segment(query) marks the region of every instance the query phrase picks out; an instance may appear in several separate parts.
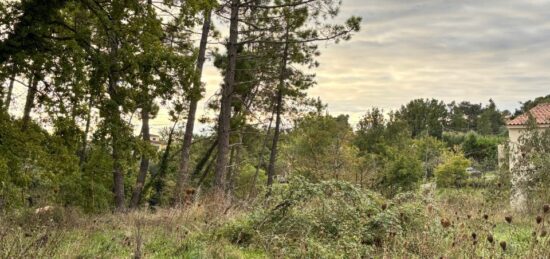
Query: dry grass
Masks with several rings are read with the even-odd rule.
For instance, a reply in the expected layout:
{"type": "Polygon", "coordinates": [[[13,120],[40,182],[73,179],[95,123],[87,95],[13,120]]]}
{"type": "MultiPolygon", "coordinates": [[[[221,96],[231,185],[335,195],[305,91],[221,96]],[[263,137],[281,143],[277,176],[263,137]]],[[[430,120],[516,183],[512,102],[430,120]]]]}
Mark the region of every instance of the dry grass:
{"type": "Polygon", "coordinates": [[[76,257],[89,258],[126,258],[130,257],[139,258],[162,258],[171,257],[210,258],[214,257],[223,258],[229,257],[240,258],[240,250],[229,243],[208,242],[216,229],[229,220],[239,216],[245,211],[240,208],[229,206],[229,202],[223,199],[212,199],[213,203],[207,199],[179,209],[158,209],[154,214],[145,209],[125,213],[94,215],[86,215],[73,211],[69,213],[61,209],[47,215],[37,215],[30,211],[20,214],[4,215],[0,224],[0,258],[25,258],[38,256],[44,258],[72,258],[76,257]],[[54,219],[56,214],[66,214],[58,219],[54,219]]]}
{"type": "Polygon", "coordinates": [[[467,190],[447,190],[440,193],[436,199],[426,206],[426,214],[431,220],[425,223],[423,229],[418,229],[398,238],[386,247],[383,253],[384,257],[471,258],[547,258],[550,254],[550,240],[545,232],[550,224],[550,213],[543,215],[542,208],[539,208],[539,215],[524,213],[512,212],[509,208],[507,198],[497,202],[488,202],[481,191],[473,189],[467,190]]]}
{"type": "MultiPolygon", "coordinates": [[[[231,222],[246,217],[250,210],[239,206],[232,205],[225,199],[206,197],[181,209],[159,209],[154,213],[144,209],[123,214],[84,215],[75,210],[57,209],[45,215],[36,215],[33,211],[0,216],[0,258],[152,258],[258,258],[275,257],[273,251],[257,251],[251,246],[243,247],[219,235],[219,230],[231,222]]],[[[509,211],[505,200],[489,204],[479,190],[446,190],[439,193],[434,199],[423,202],[424,215],[420,226],[397,235],[389,233],[381,243],[373,245],[371,256],[378,258],[533,258],[547,258],[550,253],[550,238],[547,232],[550,225],[550,212],[544,213],[542,207],[534,214],[513,213],[509,211]]]]}

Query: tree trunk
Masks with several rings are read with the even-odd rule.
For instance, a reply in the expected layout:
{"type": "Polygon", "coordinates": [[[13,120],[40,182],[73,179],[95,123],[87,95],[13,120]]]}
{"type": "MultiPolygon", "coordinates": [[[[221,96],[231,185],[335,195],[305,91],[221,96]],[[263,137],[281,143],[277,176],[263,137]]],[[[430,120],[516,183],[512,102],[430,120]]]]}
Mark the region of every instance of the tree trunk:
{"type": "Polygon", "coordinates": [[[15,72],[13,72],[10,78],[10,84],[9,82],[8,90],[6,96],[5,103],[2,105],[5,107],[3,107],[6,112],[9,112],[10,105],[11,103],[13,88],[15,80],[15,76],[16,76],[15,72]]]}
{"type": "MultiPolygon", "coordinates": [[[[111,114],[111,126],[110,132],[112,139],[112,148],[113,170],[113,190],[115,201],[115,209],[118,211],[125,211],[124,178],[121,161],[122,158],[121,153],[121,147],[122,141],[120,135],[123,125],[120,113],[118,109],[118,104],[112,107],[111,114]]],[[[111,85],[108,87],[112,90],[116,81],[110,80],[109,84],[111,85]]],[[[111,90],[111,98],[115,98],[114,95],[115,95],[111,90]]]]}
{"type": "MultiPolygon", "coordinates": [[[[132,196],[130,203],[130,208],[135,208],[138,206],[141,199],[142,192],[149,166],[149,156],[145,150],[141,155],[141,159],[139,172],[137,177],[136,184],[133,191],[132,196]]],[[[141,113],[142,121],[142,138],[145,143],[149,146],[150,140],[149,115],[149,112],[147,108],[142,108],[142,115],[141,113]]]]}
{"type": "MultiPolygon", "coordinates": [[[[121,162],[120,145],[121,140],[118,135],[118,130],[114,129],[111,130],[112,138],[112,148],[113,170],[113,190],[115,198],[115,209],[118,211],[125,211],[124,183],[124,179],[121,162]]],[[[120,120],[117,124],[121,125],[120,120]]]]}
{"type": "Polygon", "coordinates": [[[28,128],[30,121],[30,114],[34,105],[34,101],[37,91],[38,79],[37,75],[33,74],[29,79],[29,81],[26,99],[22,121],[22,131],[26,131],[28,128]]]}
{"type": "Polygon", "coordinates": [[[230,161],[231,159],[231,165],[228,172],[228,176],[226,192],[227,194],[231,194],[233,192],[234,188],[234,184],[235,180],[238,176],[240,169],[240,165],[241,161],[240,161],[242,142],[243,138],[242,136],[242,132],[238,132],[238,143],[236,143],[232,146],[230,161]]]}
{"type": "Polygon", "coordinates": [[[209,148],[202,157],[197,164],[192,174],[192,177],[194,177],[198,176],[203,169],[206,164],[212,155],[214,151],[217,146],[218,141],[216,137],[209,148]]]}
{"type": "Polygon", "coordinates": [[[156,176],[153,180],[153,187],[155,192],[153,196],[149,199],[149,206],[152,207],[156,206],[161,205],[162,193],[164,189],[165,179],[166,174],[168,169],[168,162],[169,164],[171,146],[173,141],[173,135],[177,122],[176,122],[171,129],[168,138],[167,145],[160,162],[159,170],[156,176]]]}
{"type": "Polygon", "coordinates": [[[85,129],[82,140],[82,145],[79,156],[79,167],[82,169],[85,159],[86,161],[87,140],[88,135],[90,130],[91,120],[91,116],[93,104],[93,99],[91,94],[89,98],[88,109],[88,113],[87,113],[85,129]]]}
{"type": "Polygon", "coordinates": [[[271,192],[271,187],[273,183],[275,174],[275,166],[277,155],[277,148],[280,135],[281,113],[282,100],[282,96],[281,89],[279,89],[277,95],[276,114],[276,118],[273,138],[272,143],[270,158],[269,162],[267,175],[268,177],[267,181],[268,191],[268,196],[271,192]]]}
{"type": "Polygon", "coordinates": [[[277,157],[277,148],[280,135],[280,130],[282,107],[283,93],[285,85],[287,61],[288,58],[289,44],[288,40],[289,34],[288,28],[287,27],[285,38],[285,42],[281,64],[280,72],[279,77],[279,84],[277,92],[276,107],[276,120],[273,139],[269,163],[268,168],[268,177],[267,181],[268,191],[267,195],[271,195],[271,187],[273,183],[275,174],[275,165],[277,157]]]}
{"type": "Polygon", "coordinates": [[[256,167],[255,173],[251,184],[247,198],[250,198],[253,193],[259,173],[259,171],[261,166],[264,162],[264,152],[266,145],[267,147],[268,140],[270,133],[273,120],[275,111],[273,110],[266,132],[266,136],[265,136],[263,144],[262,144],[258,159],[258,163],[256,167]]]}
{"type": "MultiPolygon", "coordinates": [[[[139,204],[140,199],[141,201],[141,196],[143,189],[149,166],[149,158],[146,150],[142,150],[140,161],[140,166],[136,181],[132,194],[129,207],[132,208],[136,208],[139,204]]],[[[143,141],[145,142],[148,148],[150,143],[149,116],[149,105],[146,100],[145,106],[141,109],[142,126],[141,131],[143,141]]],[[[153,11],[151,10],[152,0],[148,0],[147,5],[148,15],[151,15],[153,11]]]]}
{"type": "Polygon", "coordinates": [[[230,30],[228,48],[228,65],[222,88],[220,112],[218,123],[218,151],[215,170],[215,187],[219,190],[223,190],[224,183],[224,177],[226,173],[228,164],[230,129],[232,98],[235,81],[238,37],[238,25],[240,0],[231,0],[231,7],[230,30]]]}
{"type": "Polygon", "coordinates": [[[173,198],[174,202],[174,205],[182,204],[185,185],[187,184],[189,177],[189,168],[190,152],[192,144],[194,126],[197,108],[200,97],[202,72],[205,61],[205,57],[208,37],[210,29],[211,10],[204,10],[204,20],[196,68],[198,77],[192,90],[192,95],[190,99],[190,103],[182,147],[182,153],[180,162],[179,175],[177,179],[176,186],[173,198]]]}
{"type": "Polygon", "coordinates": [[[227,177],[225,189],[226,193],[229,193],[230,185],[232,177],[232,175],[234,171],[235,160],[236,148],[235,144],[232,144],[230,150],[229,162],[229,166],[227,172],[226,179],[227,177]]]}
{"type": "Polygon", "coordinates": [[[125,210],[124,178],[121,160],[122,159],[121,152],[123,140],[121,138],[123,129],[124,127],[119,108],[121,102],[120,97],[117,92],[117,86],[119,79],[119,69],[116,64],[116,60],[118,59],[118,44],[115,39],[111,38],[110,41],[110,52],[109,54],[111,62],[109,70],[108,87],[108,91],[110,98],[108,101],[106,109],[108,110],[107,120],[110,120],[110,132],[112,139],[113,178],[113,190],[115,202],[115,210],[120,212],[125,210]]]}
{"type": "Polygon", "coordinates": [[[227,193],[230,194],[234,191],[235,187],[235,179],[237,179],[241,170],[241,158],[243,139],[243,133],[239,131],[239,136],[238,140],[239,142],[232,148],[235,149],[235,153],[233,155],[233,161],[231,167],[231,173],[228,178],[229,178],[227,184],[227,193]]]}
{"type": "Polygon", "coordinates": [[[213,160],[209,162],[199,180],[197,184],[198,188],[200,188],[204,182],[204,181],[209,173],[214,162],[215,158],[213,160]]]}

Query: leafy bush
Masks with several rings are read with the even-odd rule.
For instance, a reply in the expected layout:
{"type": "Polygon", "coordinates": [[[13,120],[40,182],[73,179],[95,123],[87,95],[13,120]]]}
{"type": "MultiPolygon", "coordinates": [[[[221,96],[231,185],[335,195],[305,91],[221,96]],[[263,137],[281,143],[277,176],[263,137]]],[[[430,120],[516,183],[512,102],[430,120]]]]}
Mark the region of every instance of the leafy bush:
{"type": "Polygon", "coordinates": [[[31,124],[26,131],[21,131],[19,122],[0,115],[0,210],[10,210],[24,206],[42,206],[54,203],[54,201],[67,201],[62,199],[64,194],[62,187],[66,185],[69,178],[77,180],[78,162],[74,151],[64,146],[61,138],[46,131],[35,124],[31,124]]]}
{"type": "Polygon", "coordinates": [[[385,161],[385,169],[380,177],[379,182],[380,191],[385,194],[391,197],[400,192],[403,192],[415,190],[422,179],[423,175],[422,164],[420,160],[414,155],[408,152],[401,152],[394,150],[388,156],[385,161]]]}
{"type": "Polygon", "coordinates": [[[391,238],[401,234],[408,229],[408,224],[415,224],[420,217],[417,215],[419,206],[412,206],[406,201],[388,202],[375,193],[362,190],[349,183],[340,181],[326,181],[318,183],[310,183],[301,178],[295,178],[287,185],[279,185],[274,191],[274,196],[270,198],[268,206],[259,206],[245,218],[236,220],[228,224],[219,232],[220,236],[240,246],[265,249],[275,257],[339,258],[344,257],[359,258],[369,254],[391,238]]]}
{"type": "Polygon", "coordinates": [[[447,153],[444,158],[444,162],[437,167],[435,172],[437,185],[443,187],[459,187],[463,186],[468,177],[466,170],[470,165],[470,161],[464,157],[463,153],[447,153]]]}
{"type": "Polygon", "coordinates": [[[443,135],[443,139],[447,144],[451,148],[458,146],[462,149],[466,157],[475,161],[479,164],[486,170],[493,170],[497,168],[498,162],[497,158],[498,156],[498,145],[505,142],[505,138],[502,137],[489,135],[490,136],[481,135],[475,132],[461,133],[456,133],[448,132],[443,135]]]}

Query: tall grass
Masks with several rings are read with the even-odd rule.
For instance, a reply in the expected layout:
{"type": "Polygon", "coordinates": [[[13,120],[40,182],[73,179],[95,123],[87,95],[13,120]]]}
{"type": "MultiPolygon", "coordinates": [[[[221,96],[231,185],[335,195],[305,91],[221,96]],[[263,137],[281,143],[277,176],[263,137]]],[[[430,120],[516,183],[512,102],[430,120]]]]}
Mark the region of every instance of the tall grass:
{"type": "Polygon", "coordinates": [[[268,200],[250,201],[246,207],[219,197],[205,196],[183,208],[173,209],[158,209],[154,213],[145,209],[122,214],[86,215],[76,210],[59,208],[38,214],[30,210],[0,215],[0,258],[248,258],[317,257],[328,258],[441,258],[544,258],[550,255],[550,239],[547,232],[550,221],[550,209],[539,208],[534,214],[516,213],[509,210],[505,199],[488,202],[496,198],[479,189],[458,189],[438,190],[436,194],[418,193],[402,194],[391,200],[340,182],[326,182],[317,184],[305,183],[299,186],[282,186],[278,193],[268,200]]]}

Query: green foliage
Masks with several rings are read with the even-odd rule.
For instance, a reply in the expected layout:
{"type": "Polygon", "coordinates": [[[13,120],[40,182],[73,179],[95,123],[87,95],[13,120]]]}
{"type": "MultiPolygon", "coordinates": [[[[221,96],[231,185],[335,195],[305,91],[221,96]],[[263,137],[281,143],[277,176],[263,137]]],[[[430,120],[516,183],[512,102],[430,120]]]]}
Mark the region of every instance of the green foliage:
{"type": "Polygon", "coordinates": [[[496,201],[495,205],[487,206],[486,191],[494,191],[492,186],[486,189],[472,188],[440,188],[433,194],[402,193],[388,200],[373,192],[361,189],[344,181],[327,181],[312,183],[298,177],[283,185],[277,183],[269,200],[262,199],[243,207],[236,205],[227,208],[223,201],[204,196],[201,201],[182,210],[160,209],[154,213],[146,210],[122,214],[105,213],[100,215],[83,215],[69,208],[57,207],[47,213],[38,214],[28,209],[9,214],[0,214],[0,256],[9,258],[22,257],[72,258],[77,257],[107,257],[186,258],[357,258],[367,257],[382,258],[437,258],[443,256],[452,258],[473,257],[488,258],[496,256],[515,258],[543,258],[550,253],[548,244],[550,237],[541,235],[550,221],[549,213],[543,214],[541,207],[536,214],[519,213],[509,214],[507,199],[496,201]],[[504,252],[498,244],[502,241],[507,242],[507,248],[504,252]],[[506,215],[514,219],[509,223],[505,220],[506,215]],[[541,223],[537,224],[536,216],[542,216],[541,223]]]}
{"type": "Polygon", "coordinates": [[[438,138],[442,138],[443,129],[447,115],[447,110],[445,104],[441,101],[433,99],[429,100],[420,99],[416,99],[401,107],[401,108],[397,114],[398,118],[407,123],[413,138],[425,135],[432,136],[438,138]]]}
{"type": "Polygon", "coordinates": [[[421,161],[413,154],[406,152],[402,152],[394,149],[390,149],[384,161],[385,163],[384,169],[379,176],[378,183],[378,187],[381,192],[389,196],[392,196],[400,192],[412,191],[417,188],[423,177],[423,173],[421,161]]]}
{"type": "Polygon", "coordinates": [[[69,204],[70,200],[65,200],[67,193],[63,188],[67,186],[72,179],[74,180],[78,171],[77,160],[75,155],[63,145],[63,139],[58,136],[48,134],[36,125],[32,125],[27,131],[20,132],[18,121],[13,121],[3,114],[0,114],[0,203],[0,209],[10,209],[26,205],[45,205],[59,199],[69,204]]]}
{"type": "Polygon", "coordinates": [[[435,167],[441,163],[441,158],[444,153],[446,149],[445,143],[433,137],[423,137],[413,141],[413,145],[415,149],[418,158],[422,163],[423,169],[426,178],[432,177],[434,173],[435,167]]]}
{"type": "Polygon", "coordinates": [[[358,148],[361,155],[368,153],[372,153],[379,154],[384,152],[385,135],[386,125],[386,121],[384,117],[383,110],[376,108],[372,108],[372,110],[367,111],[365,115],[362,117],[357,126],[357,134],[354,143],[358,148]]]}
{"type": "Polygon", "coordinates": [[[353,136],[353,132],[348,122],[348,117],[343,115],[335,117],[330,115],[311,114],[299,120],[296,126],[289,135],[289,140],[284,145],[282,152],[290,166],[294,170],[299,174],[305,176],[311,180],[323,180],[336,178],[345,179],[350,179],[355,171],[357,162],[357,149],[352,144],[353,136]]]}
{"type": "Polygon", "coordinates": [[[470,166],[470,161],[461,153],[455,153],[449,152],[445,154],[443,163],[438,166],[435,171],[435,174],[437,185],[441,187],[460,187],[464,185],[468,175],[465,169],[470,166]]]}
{"type": "Polygon", "coordinates": [[[255,179],[254,178],[256,175],[256,169],[254,166],[247,164],[241,170],[236,180],[234,192],[234,196],[241,198],[245,198],[253,188],[257,187],[253,185],[255,181],[256,186],[258,183],[262,184],[267,181],[267,176],[265,171],[261,169],[258,172],[257,178],[255,179]]]}
{"type": "Polygon", "coordinates": [[[268,207],[258,207],[246,217],[229,223],[220,232],[220,236],[239,246],[266,249],[273,257],[320,257],[327,258],[360,257],[368,255],[387,241],[389,236],[401,235],[418,224],[419,215],[418,207],[413,205],[403,196],[390,203],[375,193],[359,189],[348,183],[340,181],[325,181],[317,183],[312,183],[300,178],[293,178],[288,185],[278,185],[273,192],[274,196],[270,199],[268,207]]]}
{"type": "Polygon", "coordinates": [[[512,154],[516,160],[515,167],[511,169],[514,175],[511,177],[516,177],[517,188],[522,188],[529,197],[530,208],[537,208],[543,203],[550,199],[550,196],[547,190],[550,185],[550,129],[538,128],[533,124],[523,134],[519,140],[519,145],[514,147],[515,154],[512,154]]]}
{"type": "Polygon", "coordinates": [[[447,143],[447,146],[454,149],[456,147],[460,148],[464,153],[466,157],[475,161],[483,170],[496,170],[498,163],[498,145],[505,143],[505,138],[503,137],[491,135],[480,135],[475,132],[461,133],[452,133],[450,132],[443,135],[443,141],[447,143]]]}
{"type": "Polygon", "coordinates": [[[487,135],[492,134],[496,135],[499,134],[504,135],[502,134],[506,132],[504,118],[502,112],[498,111],[495,104],[491,98],[488,104],[483,110],[479,118],[478,126],[477,130],[480,134],[487,135]]]}

